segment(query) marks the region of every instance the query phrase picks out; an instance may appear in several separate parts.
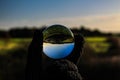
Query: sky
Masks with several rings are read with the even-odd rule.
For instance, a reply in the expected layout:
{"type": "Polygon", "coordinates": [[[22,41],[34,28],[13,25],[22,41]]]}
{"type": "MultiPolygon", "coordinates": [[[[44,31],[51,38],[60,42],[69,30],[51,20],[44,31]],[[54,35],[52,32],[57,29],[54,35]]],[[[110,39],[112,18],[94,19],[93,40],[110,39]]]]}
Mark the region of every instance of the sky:
{"type": "Polygon", "coordinates": [[[120,32],[120,0],[0,0],[0,29],[8,29],[16,27],[22,27],[26,26],[31,27],[35,26],[38,27],[45,25],[49,26],[55,24],[59,24],[64,25],[71,28],[76,27],[76,28],[80,28],[81,25],[84,25],[85,27],[93,30],[96,29],[106,32],[120,32]]]}

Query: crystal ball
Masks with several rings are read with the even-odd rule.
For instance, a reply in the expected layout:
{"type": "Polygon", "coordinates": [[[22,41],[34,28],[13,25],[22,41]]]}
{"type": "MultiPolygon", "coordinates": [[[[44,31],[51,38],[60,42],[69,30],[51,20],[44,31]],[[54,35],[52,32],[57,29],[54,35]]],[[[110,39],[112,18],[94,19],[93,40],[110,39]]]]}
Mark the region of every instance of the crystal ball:
{"type": "Polygon", "coordinates": [[[74,36],[71,30],[66,27],[62,25],[53,25],[48,27],[43,31],[43,50],[44,54],[50,58],[55,59],[61,59],[66,57],[71,54],[72,51],[74,47],[75,42],[74,44],[74,36]]]}

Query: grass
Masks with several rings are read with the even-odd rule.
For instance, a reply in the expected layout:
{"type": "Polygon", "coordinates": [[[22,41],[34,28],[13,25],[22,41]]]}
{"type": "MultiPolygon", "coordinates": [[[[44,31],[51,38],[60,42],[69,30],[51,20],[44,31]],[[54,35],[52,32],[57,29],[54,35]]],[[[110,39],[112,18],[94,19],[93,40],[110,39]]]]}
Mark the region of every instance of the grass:
{"type": "MultiPolygon", "coordinates": [[[[0,51],[5,51],[12,50],[18,48],[24,47],[24,45],[27,45],[31,42],[31,38],[27,38],[26,40],[26,38],[22,39],[16,38],[12,38],[14,39],[0,39],[0,51]]],[[[105,53],[108,49],[110,45],[110,44],[106,42],[106,38],[104,37],[86,37],[85,39],[86,43],[88,43],[89,44],[92,49],[93,47],[93,50],[97,53],[105,53]]]]}
{"type": "MultiPolygon", "coordinates": [[[[25,47],[27,49],[29,44],[31,41],[31,39],[23,39],[16,38],[12,39],[0,39],[0,66],[0,80],[23,80],[24,78],[24,71],[27,57],[27,51],[25,51],[25,47]],[[4,54],[5,53],[7,54],[4,54]]],[[[82,60],[81,58],[80,67],[81,74],[86,80],[90,79],[89,80],[119,80],[118,78],[120,78],[119,76],[119,72],[120,70],[118,64],[113,63],[111,64],[108,62],[100,63],[100,61],[97,61],[97,59],[93,57],[89,56],[88,55],[86,60],[86,58],[82,60]],[[89,62],[91,61],[89,57],[93,58],[95,59],[92,59],[98,63],[93,64],[89,62]],[[88,63],[87,61],[88,58],[88,63]]],[[[110,45],[110,44],[106,42],[106,38],[104,37],[86,37],[85,40],[95,52],[96,54],[99,53],[105,53],[109,47],[110,45]]],[[[104,58],[102,57],[102,60],[107,60],[104,58]]],[[[89,54],[90,53],[86,54],[89,55],[89,54]]],[[[113,59],[112,57],[111,59],[113,59]]]]}
{"type": "Polygon", "coordinates": [[[85,37],[86,42],[102,42],[106,41],[106,38],[104,37],[85,37]]]}
{"type": "Polygon", "coordinates": [[[106,42],[106,39],[108,38],[102,37],[87,37],[85,38],[86,44],[87,42],[92,49],[93,47],[93,50],[97,53],[103,53],[107,52],[110,45],[110,44],[106,42]]]}
{"type": "Polygon", "coordinates": [[[32,39],[23,39],[15,38],[13,39],[0,39],[0,53],[1,55],[5,55],[5,53],[9,53],[10,51],[14,51],[15,49],[24,48],[28,48],[25,46],[28,46],[31,40],[32,39]]]}
{"type": "Polygon", "coordinates": [[[93,48],[96,53],[103,53],[107,52],[110,45],[110,44],[102,42],[98,43],[89,43],[92,48],[93,48]]]}

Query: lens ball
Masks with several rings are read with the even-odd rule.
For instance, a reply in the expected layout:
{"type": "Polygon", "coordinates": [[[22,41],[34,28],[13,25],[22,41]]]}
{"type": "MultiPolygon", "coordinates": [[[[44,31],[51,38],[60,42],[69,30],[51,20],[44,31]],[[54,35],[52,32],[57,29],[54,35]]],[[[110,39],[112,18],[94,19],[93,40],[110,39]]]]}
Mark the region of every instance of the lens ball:
{"type": "Polygon", "coordinates": [[[47,28],[43,31],[43,51],[47,57],[48,56],[49,58],[56,59],[61,59],[67,57],[72,51],[74,47],[74,43],[75,45],[74,41],[74,37],[72,31],[66,27],[62,25],[53,25],[47,28]]]}

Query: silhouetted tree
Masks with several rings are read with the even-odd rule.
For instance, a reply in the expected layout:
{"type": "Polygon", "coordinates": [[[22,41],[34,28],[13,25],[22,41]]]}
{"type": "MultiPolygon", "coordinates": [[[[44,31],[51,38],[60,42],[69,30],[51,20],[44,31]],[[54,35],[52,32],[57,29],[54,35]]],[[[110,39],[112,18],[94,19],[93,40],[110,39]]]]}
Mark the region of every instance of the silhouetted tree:
{"type": "Polygon", "coordinates": [[[19,38],[27,38],[32,37],[33,33],[34,32],[30,29],[26,28],[21,29],[15,28],[17,29],[11,29],[9,32],[10,36],[14,38],[16,37],[19,38]]]}

